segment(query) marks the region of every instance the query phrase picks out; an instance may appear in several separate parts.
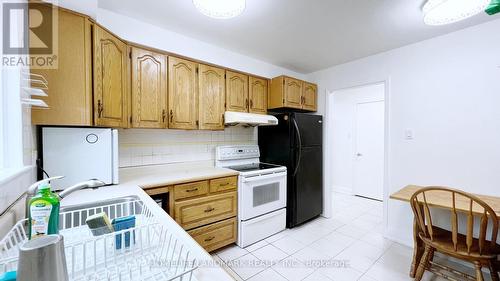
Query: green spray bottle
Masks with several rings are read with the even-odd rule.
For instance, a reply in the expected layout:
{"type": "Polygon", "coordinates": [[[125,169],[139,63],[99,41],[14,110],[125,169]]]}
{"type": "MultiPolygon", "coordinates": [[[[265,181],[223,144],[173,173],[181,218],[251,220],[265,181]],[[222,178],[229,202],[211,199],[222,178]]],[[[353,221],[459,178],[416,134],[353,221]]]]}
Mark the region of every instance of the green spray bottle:
{"type": "Polygon", "coordinates": [[[59,196],[51,191],[51,187],[49,183],[42,183],[38,188],[37,194],[29,201],[29,212],[28,231],[29,239],[31,239],[50,234],[58,234],[59,226],[59,217],[60,201],[59,196]]]}

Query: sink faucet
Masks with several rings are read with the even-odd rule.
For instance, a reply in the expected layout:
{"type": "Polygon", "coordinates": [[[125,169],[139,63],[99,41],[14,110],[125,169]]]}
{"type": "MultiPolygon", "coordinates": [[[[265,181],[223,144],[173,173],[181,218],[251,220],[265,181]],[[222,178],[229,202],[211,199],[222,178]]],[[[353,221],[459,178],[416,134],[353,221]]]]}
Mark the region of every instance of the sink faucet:
{"type": "MultiPolygon", "coordinates": [[[[60,199],[64,198],[68,195],[76,191],[87,188],[97,188],[106,185],[104,182],[96,179],[91,179],[84,182],[78,183],[65,189],[58,195],[60,199]]],[[[29,203],[32,198],[36,195],[38,190],[38,186],[44,183],[59,179],[64,178],[64,176],[57,176],[38,181],[31,185],[28,189],[26,198],[25,209],[25,213],[26,217],[29,217],[29,212],[30,208],[29,203]]]]}
{"type": "Polygon", "coordinates": [[[76,191],[87,188],[92,188],[94,189],[105,185],[107,184],[102,181],[97,179],[91,179],[89,180],[84,182],[78,183],[65,189],[61,192],[59,194],[60,199],[64,198],[68,195],[76,191]]]}

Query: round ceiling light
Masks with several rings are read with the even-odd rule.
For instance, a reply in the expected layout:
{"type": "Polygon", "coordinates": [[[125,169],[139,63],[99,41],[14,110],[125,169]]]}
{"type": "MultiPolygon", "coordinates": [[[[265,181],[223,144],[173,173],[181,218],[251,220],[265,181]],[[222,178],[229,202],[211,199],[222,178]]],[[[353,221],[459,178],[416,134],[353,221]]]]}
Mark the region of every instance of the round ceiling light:
{"type": "Polygon", "coordinates": [[[473,16],[485,11],[491,0],[428,0],[423,8],[424,18],[424,22],[428,25],[442,25],[457,22],[473,16]]]}
{"type": "Polygon", "coordinates": [[[235,17],[241,14],[244,10],[246,6],[246,0],[193,0],[193,3],[198,10],[203,14],[210,17],[218,19],[227,19],[235,17]]]}

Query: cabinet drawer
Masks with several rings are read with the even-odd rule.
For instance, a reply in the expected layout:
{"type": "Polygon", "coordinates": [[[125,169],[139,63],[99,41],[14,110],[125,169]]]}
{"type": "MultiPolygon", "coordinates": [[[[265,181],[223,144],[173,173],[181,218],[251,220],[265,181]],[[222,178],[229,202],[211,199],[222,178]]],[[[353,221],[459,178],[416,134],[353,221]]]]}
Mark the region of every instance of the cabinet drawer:
{"type": "Polygon", "coordinates": [[[169,192],[169,188],[171,187],[166,186],[168,187],[162,187],[154,188],[144,189],[144,190],[147,194],[151,196],[153,195],[164,194],[169,192]]]}
{"type": "Polygon", "coordinates": [[[202,182],[198,182],[176,185],[175,184],[173,188],[174,198],[176,200],[183,199],[197,196],[204,195],[208,193],[208,181],[200,181],[202,182]]]}
{"type": "Polygon", "coordinates": [[[236,190],[237,186],[237,177],[225,177],[227,178],[222,178],[210,180],[210,191],[211,193],[216,192],[232,190],[236,190]]]}
{"type": "Polygon", "coordinates": [[[187,230],[204,225],[225,219],[233,217],[237,215],[237,193],[235,192],[226,193],[217,195],[213,195],[195,199],[187,200],[175,203],[175,219],[183,228],[187,230]]]}
{"type": "Polygon", "coordinates": [[[213,251],[220,248],[230,244],[236,242],[237,234],[237,222],[236,218],[232,218],[220,222],[197,228],[188,232],[207,252],[213,251]]]}

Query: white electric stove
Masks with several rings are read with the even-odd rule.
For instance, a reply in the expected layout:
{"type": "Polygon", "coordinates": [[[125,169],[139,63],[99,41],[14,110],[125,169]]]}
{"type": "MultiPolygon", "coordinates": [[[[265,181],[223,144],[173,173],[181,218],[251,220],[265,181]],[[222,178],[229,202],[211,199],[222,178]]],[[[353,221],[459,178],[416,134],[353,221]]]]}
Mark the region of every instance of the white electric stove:
{"type": "Polygon", "coordinates": [[[286,167],[259,162],[260,153],[258,145],[239,145],[237,146],[220,146],[216,148],[216,166],[232,169],[239,172],[238,193],[238,239],[237,243],[241,248],[253,244],[285,229],[286,227],[286,198],[287,192],[286,188],[287,176],[286,167]]]}

